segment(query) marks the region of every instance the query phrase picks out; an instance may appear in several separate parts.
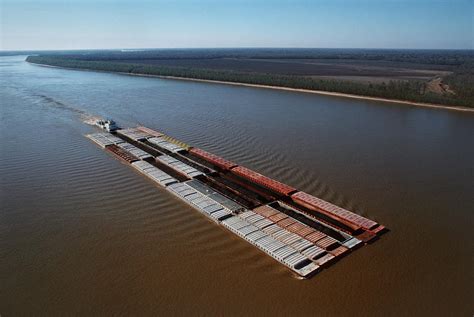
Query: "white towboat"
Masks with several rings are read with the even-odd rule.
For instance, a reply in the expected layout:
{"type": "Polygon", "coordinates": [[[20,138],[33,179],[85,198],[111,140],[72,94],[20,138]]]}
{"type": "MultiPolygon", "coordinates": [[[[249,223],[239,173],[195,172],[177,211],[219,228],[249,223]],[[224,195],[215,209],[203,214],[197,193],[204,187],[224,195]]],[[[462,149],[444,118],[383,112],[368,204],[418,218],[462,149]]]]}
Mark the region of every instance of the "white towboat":
{"type": "Polygon", "coordinates": [[[108,132],[112,132],[116,131],[118,127],[117,126],[115,122],[112,120],[108,119],[106,120],[97,120],[95,123],[96,125],[102,129],[106,130],[108,132]]]}

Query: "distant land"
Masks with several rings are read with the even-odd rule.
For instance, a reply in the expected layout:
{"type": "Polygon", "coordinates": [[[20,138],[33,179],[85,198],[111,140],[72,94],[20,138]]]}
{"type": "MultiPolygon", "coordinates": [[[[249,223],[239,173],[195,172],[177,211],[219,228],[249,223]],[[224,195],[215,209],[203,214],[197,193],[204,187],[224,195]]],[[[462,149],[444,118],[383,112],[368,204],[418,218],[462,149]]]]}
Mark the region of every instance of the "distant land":
{"type": "Polygon", "coordinates": [[[474,50],[400,50],[378,49],[283,49],[273,48],[263,49],[240,49],[164,49],[38,52],[34,55],[26,57],[28,62],[52,66],[143,75],[166,76],[172,77],[288,88],[346,94],[411,102],[474,108],[474,50]]]}

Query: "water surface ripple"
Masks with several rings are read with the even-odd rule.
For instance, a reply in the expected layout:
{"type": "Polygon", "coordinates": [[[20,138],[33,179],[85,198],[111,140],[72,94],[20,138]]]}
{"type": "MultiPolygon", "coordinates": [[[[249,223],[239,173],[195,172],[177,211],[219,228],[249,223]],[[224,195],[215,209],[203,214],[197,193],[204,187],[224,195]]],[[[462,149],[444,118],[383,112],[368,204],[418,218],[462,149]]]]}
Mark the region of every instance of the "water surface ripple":
{"type": "Polygon", "coordinates": [[[5,316],[26,315],[176,315],[354,315],[358,316],[403,315],[471,315],[473,311],[472,230],[473,195],[474,115],[466,113],[279,91],[38,67],[23,62],[24,57],[2,57],[0,77],[1,111],[0,190],[0,314],[5,316]],[[81,122],[90,115],[111,116],[123,126],[141,124],[161,130],[188,143],[210,151],[383,223],[392,230],[380,240],[357,251],[310,280],[303,281],[292,278],[288,270],[255,248],[214,224],[83,137],[95,129],[81,122]]]}

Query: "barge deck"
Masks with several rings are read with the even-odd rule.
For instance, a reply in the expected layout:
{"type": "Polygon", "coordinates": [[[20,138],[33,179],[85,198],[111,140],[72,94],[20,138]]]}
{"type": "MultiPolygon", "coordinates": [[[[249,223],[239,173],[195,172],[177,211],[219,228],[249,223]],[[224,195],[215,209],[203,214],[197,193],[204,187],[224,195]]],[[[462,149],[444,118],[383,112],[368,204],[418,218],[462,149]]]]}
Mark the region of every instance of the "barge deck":
{"type": "Polygon", "coordinates": [[[311,277],[325,267],[346,255],[353,250],[377,238],[386,231],[385,227],[376,222],[292,187],[267,177],[259,173],[198,148],[192,147],[161,132],[144,127],[136,127],[107,132],[94,133],[86,135],[89,139],[131,166],[154,182],[200,212],[211,220],[255,246],[303,278],[311,277]]]}

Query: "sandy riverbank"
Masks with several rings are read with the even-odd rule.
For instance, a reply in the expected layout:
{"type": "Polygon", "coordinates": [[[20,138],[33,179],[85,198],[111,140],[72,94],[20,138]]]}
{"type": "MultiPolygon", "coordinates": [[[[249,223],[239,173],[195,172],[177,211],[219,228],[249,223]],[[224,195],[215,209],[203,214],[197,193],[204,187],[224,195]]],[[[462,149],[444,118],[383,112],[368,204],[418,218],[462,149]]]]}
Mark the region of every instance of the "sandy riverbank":
{"type": "Polygon", "coordinates": [[[95,70],[54,66],[45,64],[33,63],[28,62],[28,63],[45,67],[60,68],[74,70],[88,71],[112,73],[131,76],[149,77],[165,79],[181,80],[199,82],[230,85],[279,90],[304,93],[308,93],[346,98],[359,99],[391,103],[403,104],[415,106],[458,111],[470,112],[474,112],[474,108],[425,103],[408,101],[404,100],[388,99],[384,98],[350,94],[346,93],[332,92],[317,90],[313,90],[293,88],[277,86],[231,82],[214,80],[190,78],[171,76],[154,75],[133,73],[106,71],[95,70]]]}

